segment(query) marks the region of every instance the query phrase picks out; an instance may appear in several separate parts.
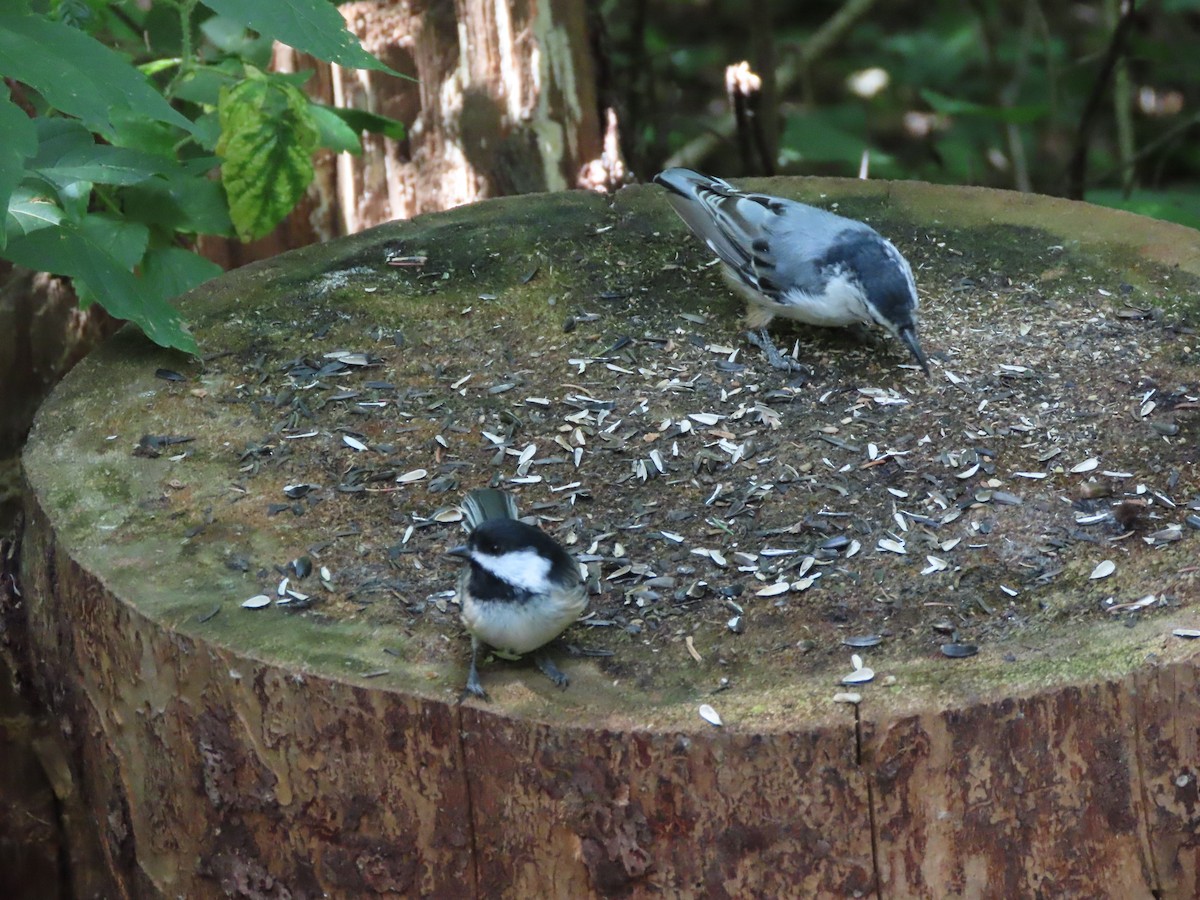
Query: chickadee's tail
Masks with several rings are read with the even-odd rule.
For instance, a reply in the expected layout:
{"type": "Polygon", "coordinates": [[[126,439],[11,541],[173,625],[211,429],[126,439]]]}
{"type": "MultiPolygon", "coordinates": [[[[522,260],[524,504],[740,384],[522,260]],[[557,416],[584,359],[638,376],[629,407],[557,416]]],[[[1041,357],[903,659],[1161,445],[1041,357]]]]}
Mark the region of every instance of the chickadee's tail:
{"type": "Polygon", "coordinates": [[[481,488],[470,491],[463,501],[462,508],[468,528],[472,530],[483,522],[494,519],[518,519],[518,512],[515,499],[511,494],[492,488],[481,488]]]}

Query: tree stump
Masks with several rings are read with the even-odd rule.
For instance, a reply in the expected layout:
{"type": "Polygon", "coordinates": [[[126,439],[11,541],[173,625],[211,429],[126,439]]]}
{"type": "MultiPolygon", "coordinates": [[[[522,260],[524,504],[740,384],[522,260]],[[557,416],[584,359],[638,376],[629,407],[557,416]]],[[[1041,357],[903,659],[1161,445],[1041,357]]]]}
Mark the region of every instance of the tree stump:
{"type": "Polygon", "coordinates": [[[922,339],[935,367],[927,382],[891,339],[782,325],[773,334],[808,366],[807,375],[770,370],[739,334],[740,305],[654,187],[496,200],[391,225],[247,266],[190,294],[183,306],[205,352],[203,363],[167,353],[126,329],[77,367],[42,409],[24,459],[28,483],[20,597],[6,600],[10,660],[55,727],[56,790],[92,816],[66,836],[98,845],[116,896],[1060,896],[1193,897],[1200,888],[1200,696],[1197,686],[1197,447],[1196,309],[1200,248],[1192,230],[1067,201],[971,188],[779,178],[756,186],[870,220],[912,260],[922,294],[922,339]],[[589,569],[590,613],[565,642],[612,657],[555,655],[572,682],[561,692],[530,667],[489,658],[480,669],[492,702],[460,702],[468,651],[452,595],[457,570],[441,554],[462,538],[456,505],[466,489],[499,482],[589,569]]]}

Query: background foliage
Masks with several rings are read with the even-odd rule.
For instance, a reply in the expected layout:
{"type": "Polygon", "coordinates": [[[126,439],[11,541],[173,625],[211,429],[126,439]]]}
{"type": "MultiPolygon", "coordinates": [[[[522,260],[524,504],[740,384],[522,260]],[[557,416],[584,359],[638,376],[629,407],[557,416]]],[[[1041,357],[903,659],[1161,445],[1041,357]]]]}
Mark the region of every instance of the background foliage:
{"type": "MultiPolygon", "coordinates": [[[[724,175],[780,173],[856,175],[865,164],[870,176],[987,185],[1084,198],[1200,227],[1200,0],[1100,0],[1052,4],[1043,0],[813,0],[575,0],[589,10],[602,106],[618,110],[625,153],[635,174],[645,179],[667,164],[686,164],[724,175]],[[756,120],[766,152],[750,153],[735,132],[724,85],[726,66],[744,58],[765,78],[756,120]]],[[[361,48],[330,0],[6,0],[0,7],[0,208],[6,208],[0,255],[19,264],[72,277],[82,303],[98,302],[119,318],[134,320],[157,343],[195,352],[195,343],[167,300],[220,271],[190,250],[198,234],[258,238],[292,209],[313,177],[313,152],[321,147],[358,153],[363,130],[403,137],[403,124],[362,112],[322,106],[303,93],[307,75],[268,72],[274,40],[323,60],[390,71],[361,48]]]]}
{"type": "Polygon", "coordinates": [[[986,185],[1077,197],[1200,226],[1200,2],[1196,0],[1144,0],[1131,9],[1114,66],[1106,74],[1104,65],[1125,8],[1119,1],[1053,3],[1034,0],[929,0],[814,2],[707,0],[604,0],[598,16],[610,58],[608,94],[627,126],[627,153],[638,176],[647,177],[666,161],[694,161],[687,151],[706,141],[714,148],[702,164],[714,172],[758,174],[761,167],[741,157],[730,133],[730,108],[724,97],[724,66],[748,58],[757,72],[778,71],[777,104],[763,115],[778,115],[778,170],[782,173],[856,175],[865,149],[871,176],[986,185]],[[1085,157],[1082,185],[1073,184],[1073,160],[1081,146],[1085,157]],[[1086,125],[1086,110],[1095,93],[1097,107],[1086,125]]]}
{"type": "Polygon", "coordinates": [[[0,10],[0,125],[6,136],[0,155],[0,208],[8,209],[0,239],[0,255],[22,266],[71,277],[81,304],[98,302],[115,317],[135,321],[156,343],[195,352],[196,344],[168,299],[220,273],[220,268],[189,249],[196,235],[236,236],[248,241],[267,233],[296,205],[313,176],[312,153],[321,146],[358,152],[360,130],[402,131],[401,123],[314,104],[300,90],[308,75],[267,74],[273,39],[342,65],[388,70],[347,31],[336,8],[324,0],[167,0],[150,4],[121,0],[59,0],[49,3],[9,0],[0,10]]]}

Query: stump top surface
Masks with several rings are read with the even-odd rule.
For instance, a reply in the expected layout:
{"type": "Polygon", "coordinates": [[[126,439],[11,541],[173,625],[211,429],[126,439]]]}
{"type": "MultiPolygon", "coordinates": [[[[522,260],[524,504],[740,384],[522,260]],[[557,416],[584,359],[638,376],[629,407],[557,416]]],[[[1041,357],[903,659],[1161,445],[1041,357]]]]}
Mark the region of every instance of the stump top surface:
{"type": "Polygon", "coordinates": [[[453,509],[465,491],[498,478],[587,564],[596,584],[590,622],[568,631],[569,643],[614,651],[612,658],[564,663],[573,685],[561,693],[531,670],[495,661],[481,671],[496,710],[564,723],[703,729],[696,706],[711,703],[729,727],[770,731],[852,714],[833,695],[855,690],[867,717],[1120,675],[1152,655],[1160,661],[1196,652],[1171,630],[1200,627],[1197,609],[1198,416],[1200,337],[1178,323],[1195,323],[1200,251],[1195,231],[1082,204],[980,189],[781,178],[755,186],[869,220],[910,258],[922,297],[922,341],[936,365],[927,382],[892,340],[782,325],[772,333],[813,369],[801,379],[768,369],[740,335],[740,305],[654,187],[629,188],[612,199],[578,193],[502,199],[388,226],[238,270],[190,294],[183,306],[205,353],[203,363],[159,350],[128,329],[80,364],[43,408],[24,460],[31,488],[69,554],[139,612],[167,628],[300,671],[453,702],[463,685],[467,648],[451,595],[458,569],[441,554],[462,537],[453,509]],[[251,610],[242,601],[275,590],[298,557],[311,558],[314,573],[289,585],[308,598],[251,610]],[[855,652],[877,673],[870,685],[840,687],[855,652]],[[940,644],[976,644],[978,656],[947,659],[940,644]],[[878,634],[879,645],[853,650],[844,639],[878,634]]]}

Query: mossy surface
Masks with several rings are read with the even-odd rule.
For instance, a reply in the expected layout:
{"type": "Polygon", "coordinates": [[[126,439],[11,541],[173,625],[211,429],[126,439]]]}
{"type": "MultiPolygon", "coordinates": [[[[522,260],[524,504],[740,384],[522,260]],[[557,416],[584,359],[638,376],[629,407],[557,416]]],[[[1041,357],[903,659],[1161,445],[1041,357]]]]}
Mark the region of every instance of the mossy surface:
{"type": "Polygon", "coordinates": [[[461,690],[467,649],[450,594],[458,571],[441,554],[462,536],[451,511],[466,490],[496,481],[519,493],[521,507],[587,561],[594,588],[591,623],[570,630],[567,642],[614,656],[565,663],[574,683],[559,693],[531,669],[498,661],[484,665],[483,680],[501,709],[561,721],[699,728],[695,705],[712,702],[730,726],[763,730],[852,713],[831,699],[840,689],[862,693],[865,716],[1119,676],[1144,662],[1193,652],[1171,629],[1197,625],[1197,532],[1185,522],[1197,497],[1199,236],[1189,230],[1095,207],[988,190],[783,178],[756,186],[865,219],[894,240],[914,265],[922,297],[922,339],[936,366],[927,383],[890,339],[776,324],[772,335],[810,367],[802,377],[768,369],[740,335],[741,304],[654,188],[631,188],[611,199],[583,193],[507,198],[391,225],[241,269],[191,294],[183,304],[206,356],[199,362],[161,351],[127,329],[76,369],[42,411],[24,465],[68,552],[141,613],[168,628],[310,673],[449,699],[461,690]],[[288,576],[307,599],[250,611],[240,605],[288,576]],[[841,689],[854,652],[878,673],[874,684],[841,689]],[[314,374],[340,350],[361,354],[369,364],[314,374]],[[977,657],[949,660],[937,648],[951,640],[979,646],[977,657]],[[841,639],[871,633],[885,638],[877,648],[853,651],[841,639]],[[1114,615],[1107,608],[1152,594],[1153,606],[1114,615]],[[314,574],[299,580],[286,567],[299,556],[313,560],[314,574]],[[133,453],[143,435],[160,438],[157,458],[133,453]],[[837,536],[858,543],[856,554],[821,547],[837,536]],[[1110,578],[1088,578],[1102,558],[1119,564],[1110,578]],[[319,485],[303,498],[283,494],[294,484],[319,485]],[[1181,525],[1180,540],[1154,540],[1168,525],[1181,525]],[[904,555],[879,549],[881,539],[903,542],[904,555]],[[759,593],[782,579],[792,586],[776,596],[759,593]],[[1075,519],[1108,512],[1108,521],[1082,526],[1075,519]],[[1070,471],[1095,456],[1094,471],[1070,471]]]}

